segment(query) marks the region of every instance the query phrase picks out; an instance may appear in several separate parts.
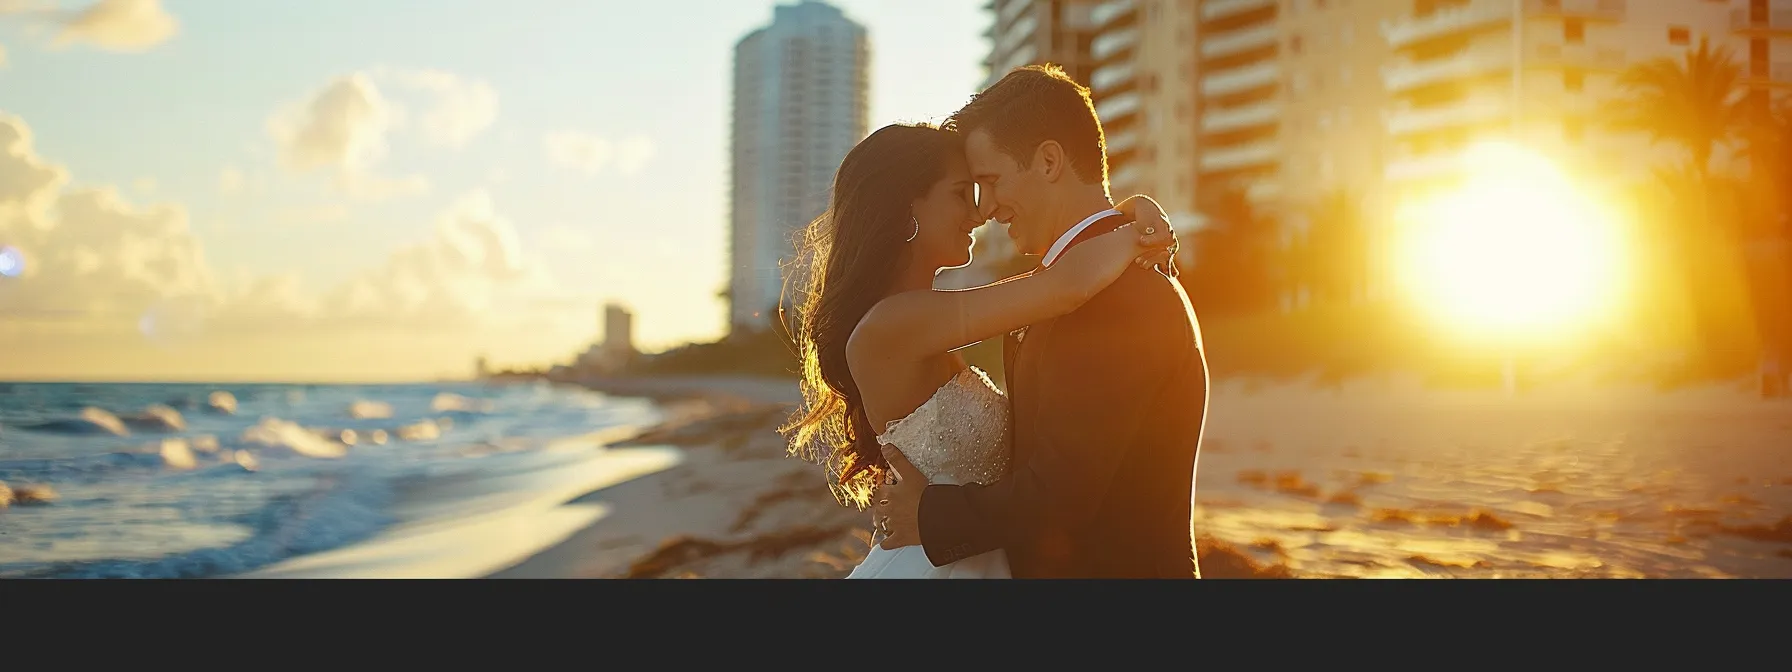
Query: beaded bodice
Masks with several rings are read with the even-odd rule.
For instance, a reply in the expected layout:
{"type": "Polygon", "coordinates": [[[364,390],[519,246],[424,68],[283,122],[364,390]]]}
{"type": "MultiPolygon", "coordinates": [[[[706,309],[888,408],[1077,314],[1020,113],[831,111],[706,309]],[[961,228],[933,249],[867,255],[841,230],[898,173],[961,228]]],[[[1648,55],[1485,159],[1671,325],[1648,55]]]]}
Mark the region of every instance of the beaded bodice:
{"type": "Polygon", "coordinates": [[[1010,457],[1009,407],[1004,396],[980,369],[968,367],[945,384],[910,415],[888,423],[884,432],[877,437],[879,445],[893,445],[934,484],[994,483],[1006,475],[1010,457]]]}

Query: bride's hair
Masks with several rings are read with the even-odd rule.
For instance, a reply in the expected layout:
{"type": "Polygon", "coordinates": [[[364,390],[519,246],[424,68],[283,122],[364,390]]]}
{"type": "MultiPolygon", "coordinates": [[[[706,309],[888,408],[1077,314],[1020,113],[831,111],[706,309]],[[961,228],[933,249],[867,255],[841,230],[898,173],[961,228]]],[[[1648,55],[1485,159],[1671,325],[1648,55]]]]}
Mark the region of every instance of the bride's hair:
{"type": "Polygon", "coordinates": [[[829,209],[805,228],[798,243],[798,258],[784,281],[787,295],[792,286],[800,288],[798,314],[794,325],[785,315],[784,301],[779,306],[780,319],[791,330],[801,363],[802,406],[783,428],[791,453],[825,466],[833,478],[830,487],[839,502],[865,508],[886,465],[847,362],[846,343],[860,321],[888,292],[910,255],[905,248],[916,228],[910,206],[944,176],[948,161],[961,160],[963,146],[957,133],[925,124],[895,124],[878,129],[850,150],[836,173],[829,209]]]}

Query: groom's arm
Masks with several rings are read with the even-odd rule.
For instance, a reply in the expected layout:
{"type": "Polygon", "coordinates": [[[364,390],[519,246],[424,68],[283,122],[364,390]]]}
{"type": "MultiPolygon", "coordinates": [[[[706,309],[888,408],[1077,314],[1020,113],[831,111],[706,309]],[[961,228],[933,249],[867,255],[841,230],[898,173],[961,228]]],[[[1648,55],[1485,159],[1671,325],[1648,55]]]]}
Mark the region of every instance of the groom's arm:
{"type": "Polygon", "coordinates": [[[1056,321],[1044,345],[1037,383],[1042,397],[1031,434],[1030,460],[995,485],[931,485],[924,490],[917,515],[921,545],[935,567],[1003,547],[1054,547],[1053,539],[1089,523],[1149,414],[1148,401],[1188,351],[1179,345],[1177,330],[1160,319],[1169,301],[1180,312],[1180,301],[1155,271],[1132,270],[1082,308],[1056,321]]]}

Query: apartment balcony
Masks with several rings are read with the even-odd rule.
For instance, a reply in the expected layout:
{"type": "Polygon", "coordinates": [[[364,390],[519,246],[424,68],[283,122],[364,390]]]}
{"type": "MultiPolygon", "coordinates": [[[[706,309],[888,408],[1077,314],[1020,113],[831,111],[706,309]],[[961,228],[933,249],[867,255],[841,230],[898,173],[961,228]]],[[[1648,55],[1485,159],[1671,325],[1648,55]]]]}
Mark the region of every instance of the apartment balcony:
{"type": "MultiPolygon", "coordinates": [[[[1534,16],[1554,18],[1572,18],[1595,21],[1623,21],[1627,15],[1627,0],[1525,0],[1526,13],[1534,16]]],[[[1658,2],[1661,0],[1645,0],[1649,2],[1658,2]]]]}
{"type": "Polygon", "coordinates": [[[1135,48],[1139,41],[1139,31],[1135,28],[1128,28],[1105,33],[1094,39],[1090,45],[1090,55],[1093,60],[1100,62],[1129,51],[1135,48]]]}
{"type": "Polygon", "coordinates": [[[1090,88],[1093,93],[1098,94],[1118,93],[1127,89],[1136,84],[1137,80],[1137,69],[1134,63],[1130,61],[1122,61],[1115,64],[1099,67],[1092,72],[1090,78],[1090,88]]]}
{"type": "Polygon", "coordinates": [[[1440,82],[1474,77],[1509,69],[1514,64],[1511,52],[1508,48],[1486,47],[1466,50],[1456,55],[1444,58],[1418,62],[1410,61],[1398,61],[1383,68],[1382,73],[1385,87],[1390,92],[1400,92],[1440,82]]]}
{"type": "Polygon", "coordinates": [[[1038,26],[1036,15],[1028,14],[996,36],[997,40],[994,46],[993,53],[1004,54],[1010,53],[1022,44],[1033,42],[1038,26]]]}
{"type": "MultiPolygon", "coordinates": [[[[1034,10],[1036,3],[1032,0],[1011,0],[1000,8],[997,18],[997,25],[1013,22],[1019,15],[1034,10]]],[[[994,8],[986,6],[986,11],[994,8]]]]}
{"type": "Polygon", "coordinates": [[[1141,101],[1139,95],[1135,92],[1126,92],[1098,101],[1095,105],[1095,110],[1099,119],[1105,124],[1113,120],[1134,114],[1139,110],[1141,101]]]}
{"type": "Polygon", "coordinates": [[[1509,118],[1514,110],[1504,97],[1488,95],[1468,98],[1462,102],[1430,108],[1411,108],[1395,111],[1386,116],[1386,126],[1390,135],[1420,133],[1458,126],[1484,124],[1509,118]]]}
{"type": "Polygon", "coordinates": [[[1136,129],[1127,129],[1127,130],[1105,135],[1105,146],[1107,153],[1111,155],[1127,152],[1138,147],[1139,138],[1136,129]]]}
{"type": "Polygon", "coordinates": [[[1281,182],[1274,180],[1258,180],[1251,183],[1246,189],[1246,198],[1252,205],[1261,205],[1275,201],[1281,197],[1284,191],[1281,182]]]}
{"type": "Polygon", "coordinates": [[[1792,36],[1792,8],[1777,4],[1770,7],[1768,12],[1755,13],[1746,8],[1733,9],[1731,13],[1730,24],[1733,31],[1745,34],[1775,36],[1792,36]]]}
{"type": "Polygon", "coordinates": [[[1121,167],[1111,172],[1108,180],[1110,191],[1114,193],[1135,193],[1143,191],[1140,187],[1140,182],[1144,176],[1144,170],[1137,164],[1130,164],[1121,167]]]}
{"type": "Polygon", "coordinates": [[[1275,139],[1265,139],[1237,145],[1216,147],[1210,146],[1202,150],[1199,161],[1199,167],[1202,172],[1209,173],[1225,172],[1272,166],[1279,162],[1281,155],[1281,147],[1275,139]]]}
{"type": "Polygon", "coordinates": [[[1792,88],[1792,61],[1769,62],[1767,72],[1760,74],[1754,74],[1749,71],[1749,66],[1744,65],[1744,74],[1742,80],[1744,86],[1755,89],[1768,88],[1792,88]]]}
{"type": "Polygon", "coordinates": [[[1401,182],[1453,176],[1460,173],[1466,166],[1465,156],[1463,150],[1454,149],[1402,156],[1384,165],[1383,176],[1386,181],[1401,182]]]}
{"type": "Polygon", "coordinates": [[[1383,33],[1389,46],[1398,49],[1439,37],[1471,31],[1481,30],[1509,24],[1513,18],[1514,8],[1513,0],[1470,0],[1468,4],[1439,10],[1423,17],[1409,16],[1383,23],[1383,33]]]}
{"type": "Polygon", "coordinates": [[[1275,6],[1279,0],[1209,0],[1202,4],[1200,18],[1204,21],[1214,21],[1265,8],[1275,6]]]}
{"type": "Polygon", "coordinates": [[[1218,58],[1276,45],[1280,37],[1280,29],[1275,23],[1241,30],[1221,32],[1204,37],[1200,42],[1200,55],[1204,58],[1218,58]]]}
{"type": "Polygon", "coordinates": [[[1263,87],[1274,87],[1280,82],[1280,68],[1274,60],[1246,66],[1208,72],[1201,80],[1201,93],[1207,97],[1224,96],[1263,87]]]}
{"type": "Polygon", "coordinates": [[[1090,22],[1094,27],[1099,28],[1114,24],[1119,24],[1127,20],[1137,18],[1137,0],[1110,0],[1091,9],[1090,22]]]}
{"type": "Polygon", "coordinates": [[[1202,132],[1210,134],[1224,133],[1244,129],[1274,125],[1279,123],[1282,110],[1281,103],[1272,100],[1236,108],[1225,108],[1209,109],[1201,115],[1200,128],[1202,132]]]}
{"type": "Polygon", "coordinates": [[[1528,55],[1533,61],[1530,65],[1544,64],[1568,66],[1586,70],[1596,70],[1613,71],[1622,70],[1628,65],[1626,53],[1622,48],[1587,45],[1566,45],[1545,43],[1534,45],[1528,55]]]}

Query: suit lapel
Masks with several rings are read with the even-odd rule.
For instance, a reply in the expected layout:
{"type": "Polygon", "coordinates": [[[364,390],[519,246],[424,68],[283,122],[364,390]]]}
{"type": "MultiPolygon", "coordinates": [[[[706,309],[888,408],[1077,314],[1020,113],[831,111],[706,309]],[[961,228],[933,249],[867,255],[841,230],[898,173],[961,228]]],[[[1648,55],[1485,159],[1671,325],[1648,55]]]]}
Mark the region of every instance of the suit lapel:
{"type": "MultiPolygon", "coordinates": [[[[1018,367],[1025,364],[1022,357],[1022,349],[1028,340],[1043,335],[1053,320],[1047,320],[1040,323],[1023,327],[1010,333],[1004,337],[1004,378],[1005,388],[1010,399],[1014,398],[1016,386],[1021,377],[1018,367]]],[[[1122,215],[1115,214],[1096,221],[1077,235],[1065,248],[1065,252],[1079,244],[1103,234],[1111,232],[1130,221],[1122,215]]]]}

